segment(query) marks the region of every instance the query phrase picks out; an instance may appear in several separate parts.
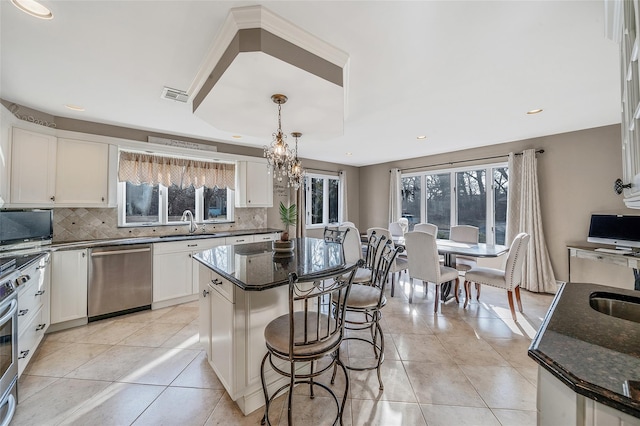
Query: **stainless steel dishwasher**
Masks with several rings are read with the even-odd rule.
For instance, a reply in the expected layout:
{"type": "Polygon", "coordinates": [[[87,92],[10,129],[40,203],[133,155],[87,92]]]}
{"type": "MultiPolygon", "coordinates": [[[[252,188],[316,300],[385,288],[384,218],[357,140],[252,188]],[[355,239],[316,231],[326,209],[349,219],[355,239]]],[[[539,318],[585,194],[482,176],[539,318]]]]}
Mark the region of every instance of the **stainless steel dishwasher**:
{"type": "Polygon", "coordinates": [[[111,246],[89,249],[90,255],[88,293],[88,312],[89,322],[113,316],[151,308],[152,299],[152,252],[150,244],[139,245],[111,246]]]}

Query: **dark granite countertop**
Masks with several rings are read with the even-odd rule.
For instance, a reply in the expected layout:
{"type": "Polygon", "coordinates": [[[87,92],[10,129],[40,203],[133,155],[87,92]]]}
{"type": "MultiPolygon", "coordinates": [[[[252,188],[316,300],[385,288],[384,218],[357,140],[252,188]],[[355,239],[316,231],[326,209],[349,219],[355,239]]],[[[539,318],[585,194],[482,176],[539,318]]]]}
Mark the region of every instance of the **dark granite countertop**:
{"type": "Polygon", "coordinates": [[[640,381],[640,323],[614,317],[598,312],[590,306],[589,299],[592,292],[607,292],[639,298],[640,292],[587,283],[567,283],[560,288],[541,326],[528,351],[529,356],[575,392],[640,419],[640,398],[628,394],[625,390],[625,381],[640,381]]]}
{"type": "Polygon", "coordinates": [[[60,243],[54,243],[49,246],[43,246],[43,249],[55,251],[90,248],[106,246],[111,246],[155,243],[177,241],[196,239],[219,238],[248,235],[253,235],[282,232],[282,229],[264,228],[259,229],[253,229],[226,231],[205,234],[201,233],[144,237],[139,237],[116,239],[108,239],[72,242],[60,243]]]}
{"type": "Polygon", "coordinates": [[[194,259],[198,261],[230,281],[243,290],[250,291],[260,291],[287,284],[289,273],[296,272],[300,278],[318,273],[341,269],[345,267],[340,244],[326,243],[322,239],[308,238],[299,238],[294,240],[295,247],[292,253],[278,253],[273,250],[271,242],[261,242],[236,245],[219,246],[201,252],[194,255],[194,259]]]}

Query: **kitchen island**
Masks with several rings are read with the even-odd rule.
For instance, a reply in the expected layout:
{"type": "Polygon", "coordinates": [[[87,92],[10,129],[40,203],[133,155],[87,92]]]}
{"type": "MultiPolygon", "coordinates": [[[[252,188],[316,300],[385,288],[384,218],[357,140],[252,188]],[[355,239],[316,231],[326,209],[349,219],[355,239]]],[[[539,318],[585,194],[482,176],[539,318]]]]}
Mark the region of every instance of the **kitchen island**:
{"type": "Polygon", "coordinates": [[[593,284],[577,283],[567,283],[560,288],[529,350],[529,356],[538,362],[538,425],[600,425],[609,424],[640,425],[640,391],[637,387],[640,383],[640,323],[634,321],[628,313],[640,308],[632,303],[640,301],[640,292],[593,284]],[[613,315],[601,312],[603,306],[612,300],[625,302],[625,310],[613,315]]]}
{"type": "MultiPolygon", "coordinates": [[[[297,273],[301,281],[318,273],[345,268],[341,245],[332,243],[326,243],[321,239],[302,238],[294,240],[293,252],[275,252],[270,242],[218,246],[195,254],[193,258],[199,263],[200,317],[200,340],[206,350],[208,361],[229,394],[245,415],[265,405],[260,377],[260,365],[266,350],[264,339],[264,329],[271,320],[288,312],[289,307],[288,292],[288,277],[291,272],[297,273]]],[[[269,387],[279,388],[285,379],[269,370],[266,376],[269,387]]]]}

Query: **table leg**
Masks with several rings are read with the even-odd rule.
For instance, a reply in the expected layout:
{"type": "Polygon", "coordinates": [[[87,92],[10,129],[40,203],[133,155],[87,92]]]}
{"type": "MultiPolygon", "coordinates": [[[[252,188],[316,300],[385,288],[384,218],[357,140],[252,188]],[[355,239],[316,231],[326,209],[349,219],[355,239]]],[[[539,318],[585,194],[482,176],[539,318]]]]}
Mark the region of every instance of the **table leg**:
{"type": "Polygon", "coordinates": [[[634,278],[635,279],[634,284],[634,289],[640,291],[640,270],[636,268],[633,268],[634,278]]]}
{"type": "MultiPolygon", "coordinates": [[[[455,297],[452,293],[451,295],[452,282],[451,281],[441,284],[441,301],[445,302],[455,297]]],[[[444,266],[451,267],[455,269],[456,262],[456,258],[454,254],[448,253],[443,254],[444,260],[444,266]]]]}

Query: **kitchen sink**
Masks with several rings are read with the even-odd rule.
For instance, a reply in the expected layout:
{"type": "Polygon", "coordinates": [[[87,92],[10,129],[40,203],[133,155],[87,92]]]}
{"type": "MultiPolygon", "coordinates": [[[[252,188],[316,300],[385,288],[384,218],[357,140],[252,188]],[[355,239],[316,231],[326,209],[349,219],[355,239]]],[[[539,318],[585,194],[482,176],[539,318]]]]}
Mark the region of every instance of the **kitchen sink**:
{"type": "Polygon", "coordinates": [[[595,292],[590,294],[589,301],[591,308],[597,311],[610,316],[638,323],[640,323],[640,297],[637,297],[607,292],[595,292]]]}

